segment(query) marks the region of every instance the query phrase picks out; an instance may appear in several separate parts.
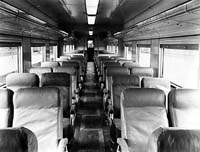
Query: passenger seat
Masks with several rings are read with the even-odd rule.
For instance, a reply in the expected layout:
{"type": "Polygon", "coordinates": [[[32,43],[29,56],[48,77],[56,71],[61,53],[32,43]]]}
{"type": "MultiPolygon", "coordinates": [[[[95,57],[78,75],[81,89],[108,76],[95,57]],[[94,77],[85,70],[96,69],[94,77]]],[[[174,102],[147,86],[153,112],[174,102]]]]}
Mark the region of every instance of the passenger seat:
{"type": "Polygon", "coordinates": [[[62,122],[63,118],[62,110],[60,100],[59,90],[56,88],[23,88],[25,89],[20,89],[15,92],[13,101],[14,105],[14,112],[13,127],[25,127],[29,129],[36,135],[38,142],[38,152],[55,152],[59,149],[58,148],[65,150],[68,139],[63,139],[63,126],[62,122]]]}
{"type": "Polygon", "coordinates": [[[118,138],[117,142],[120,146],[120,147],[124,152],[126,148],[127,149],[131,152],[146,152],[145,150],[148,142],[148,138],[152,133],[154,130],[160,127],[168,127],[168,123],[167,114],[165,106],[165,95],[163,91],[157,89],[143,88],[129,88],[124,90],[121,96],[121,117],[122,129],[121,127],[122,133],[122,138],[118,138]]]}

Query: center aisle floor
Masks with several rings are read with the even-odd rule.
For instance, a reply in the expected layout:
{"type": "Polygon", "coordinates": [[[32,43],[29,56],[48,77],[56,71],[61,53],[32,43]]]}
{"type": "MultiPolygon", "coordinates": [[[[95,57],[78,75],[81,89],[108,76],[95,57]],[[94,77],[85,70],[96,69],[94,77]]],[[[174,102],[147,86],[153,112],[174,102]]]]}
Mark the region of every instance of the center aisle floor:
{"type": "Polygon", "coordinates": [[[109,134],[109,128],[106,124],[105,120],[105,116],[103,112],[102,105],[102,99],[99,93],[97,85],[95,73],[94,64],[93,62],[88,62],[87,65],[87,73],[86,80],[84,84],[83,95],[82,94],[78,112],[77,121],[79,123],[76,123],[75,128],[74,140],[71,146],[70,152],[109,152],[110,150],[109,146],[110,147],[109,143],[110,139],[109,134]]]}

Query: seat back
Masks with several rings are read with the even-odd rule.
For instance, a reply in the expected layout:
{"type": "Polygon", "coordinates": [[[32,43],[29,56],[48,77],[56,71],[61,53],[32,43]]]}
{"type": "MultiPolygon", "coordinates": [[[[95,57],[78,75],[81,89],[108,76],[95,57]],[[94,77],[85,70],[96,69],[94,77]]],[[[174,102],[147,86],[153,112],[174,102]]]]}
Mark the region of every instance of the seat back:
{"type": "Polygon", "coordinates": [[[4,128],[13,126],[12,125],[13,113],[13,105],[12,100],[13,92],[11,90],[2,88],[0,90],[0,117],[1,115],[0,122],[0,128],[4,128]]]}
{"type": "Polygon", "coordinates": [[[31,68],[29,71],[29,73],[34,73],[38,75],[40,78],[41,76],[41,74],[45,73],[49,73],[53,72],[52,68],[48,67],[34,67],[36,68],[31,68]]]}
{"type": "Polygon", "coordinates": [[[72,61],[68,61],[66,62],[60,62],[61,66],[64,67],[74,67],[76,69],[77,73],[78,81],[80,81],[80,79],[81,71],[80,73],[81,70],[79,66],[79,63],[77,62],[72,61]]]}
{"type": "Polygon", "coordinates": [[[34,133],[28,129],[23,127],[19,127],[21,128],[8,128],[0,129],[0,151],[3,152],[37,152],[38,150],[38,144],[37,139],[34,133]]]}
{"type": "Polygon", "coordinates": [[[109,91],[111,91],[111,101],[114,103],[112,103],[114,110],[114,117],[116,118],[120,118],[120,96],[123,90],[127,88],[135,88],[133,87],[137,88],[140,87],[140,80],[138,76],[128,75],[116,75],[112,76],[112,83],[111,88],[113,88],[109,91]]]}
{"type": "Polygon", "coordinates": [[[132,62],[128,61],[126,63],[125,61],[122,65],[122,66],[130,69],[131,68],[135,67],[139,67],[141,66],[137,63],[132,62]]]}
{"type": "Polygon", "coordinates": [[[112,76],[117,75],[129,75],[129,70],[127,68],[121,67],[107,67],[105,71],[105,77],[106,89],[111,90],[112,78],[112,76]]]}
{"type": "Polygon", "coordinates": [[[147,67],[135,67],[130,69],[131,73],[129,74],[133,75],[137,75],[141,77],[153,77],[154,72],[153,68],[147,67]]]}
{"type": "Polygon", "coordinates": [[[128,141],[128,146],[136,152],[145,152],[145,147],[147,146],[148,140],[149,135],[156,129],[162,126],[167,128],[168,124],[167,113],[165,107],[165,95],[163,91],[157,89],[145,88],[127,88],[129,89],[125,89],[121,95],[121,120],[122,138],[126,138],[128,141]]]}
{"type": "Polygon", "coordinates": [[[105,77],[106,72],[105,72],[107,68],[117,67],[121,67],[120,63],[112,61],[113,62],[104,62],[103,64],[103,68],[102,70],[103,80],[105,77]]]}
{"type": "Polygon", "coordinates": [[[39,78],[36,74],[30,73],[12,73],[8,75],[7,74],[6,80],[6,84],[7,88],[8,88],[13,91],[15,92],[16,90],[20,88],[35,87],[39,87],[39,78]]]}
{"type": "Polygon", "coordinates": [[[145,77],[146,78],[142,78],[141,85],[141,87],[146,88],[156,88],[161,90],[165,92],[166,98],[166,107],[168,110],[168,99],[167,101],[168,94],[170,91],[171,90],[170,81],[167,80],[163,78],[159,78],[145,77]]]}
{"type": "Polygon", "coordinates": [[[55,67],[54,69],[53,67],[53,72],[56,73],[66,73],[70,74],[71,80],[70,79],[71,85],[70,84],[71,88],[72,97],[75,96],[74,91],[75,90],[77,89],[78,85],[78,78],[77,74],[78,72],[75,67],[55,67]]]}
{"type": "Polygon", "coordinates": [[[175,89],[170,92],[168,96],[169,106],[169,112],[171,125],[174,127],[179,127],[191,129],[191,128],[195,128],[200,129],[200,118],[199,120],[197,116],[199,116],[200,114],[200,90],[190,89],[175,89]]]}
{"type": "Polygon", "coordinates": [[[200,150],[200,130],[190,129],[171,128],[157,128],[150,137],[149,140],[146,152],[199,152],[200,150]]]}
{"type": "Polygon", "coordinates": [[[69,118],[70,109],[71,103],[71,85],[70,74],[66,73],[45,73],[41,75],[41,87],[55,87],[59,89],[60,93],[61,107],[62,105],[63,111],[63,117],[65,118],[69,118]]]}
{"type": "Polygon", "coordinates": [[[52,61],[48,62],[41,62],[41,67],[52,67],[50,68],[56,67],[61,65],[58,64],[60,63],[55,61],[52,61]]]}
{"type": "Polygon", "coordinates": [[[57,151],[58,142],[62,137],[63,130],[62,128],[62,124],[63,118],[62,109],[60,105],[60,101],[59,90],[56,88],[46,88],[42,87],[44,88],[26,88],[20,89],[15,92],[13,101],[14,105],[14,112],[13,127],[20,127],[22,126],[27,128],[31,130],[36,136],[38,140],[38,151],[40,152],[44,152],[57,151]]]}
{"type": "Polygon", "coordinates": [[[164,91],[166,95],[167,96],[171,89],[170,85],[170,81],[167,80],[163,78],[156,78],[146,77],[142,79],[141,83],[141,87],[146,88],[156,88],[164,91]]]}

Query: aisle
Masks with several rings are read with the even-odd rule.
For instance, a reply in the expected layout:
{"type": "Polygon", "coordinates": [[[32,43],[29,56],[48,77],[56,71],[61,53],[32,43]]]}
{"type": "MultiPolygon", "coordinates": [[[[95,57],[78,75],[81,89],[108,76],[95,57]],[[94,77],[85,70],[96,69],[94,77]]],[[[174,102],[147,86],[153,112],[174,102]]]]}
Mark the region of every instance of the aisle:
{"type": "Polygon", "coordinates": [[[96,83],[95,73],[94,68],[94,63],[92,62],[88,62],[87,67],[87,73],[86,80],[84,84],[84,86],[83,95],[81,96],[80,107],[78,113],[78,124],[76,124],[76,126],[74,138],[74,142],[70,151],[77,152],[101,152],[108,151],[109,144],[109,131],[105,124],[103,111],[102,110],[102,100],[99,94],[98,93],[98,89],[96,83]]]}

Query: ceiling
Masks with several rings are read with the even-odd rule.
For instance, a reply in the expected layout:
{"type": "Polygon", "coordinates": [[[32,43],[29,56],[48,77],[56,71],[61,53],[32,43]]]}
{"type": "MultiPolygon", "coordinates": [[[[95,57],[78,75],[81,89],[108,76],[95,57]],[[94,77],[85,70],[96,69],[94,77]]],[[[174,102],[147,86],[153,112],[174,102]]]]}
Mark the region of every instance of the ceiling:
{"type": "Polygon", "coordinates": [[[19,0],[21,1],[15,0],[1,0],[20,9],[27,13],[28,13],[40,19],[46,21],[50,25],[56,26],[56,27],[69,33],[69,34],[78,38],[82,36],[88,35],[88,30],[94,30],[94,35],[104,38],[108,34],[112,34],[122,30],[124,23],[129,20],[132,19],[140,13],[152,5],[161,0],[100,0],[97,15],[96,22],[94,26],[89,26],[87,23],[87,15],[86,11],[85,0],[19,0]]]}

